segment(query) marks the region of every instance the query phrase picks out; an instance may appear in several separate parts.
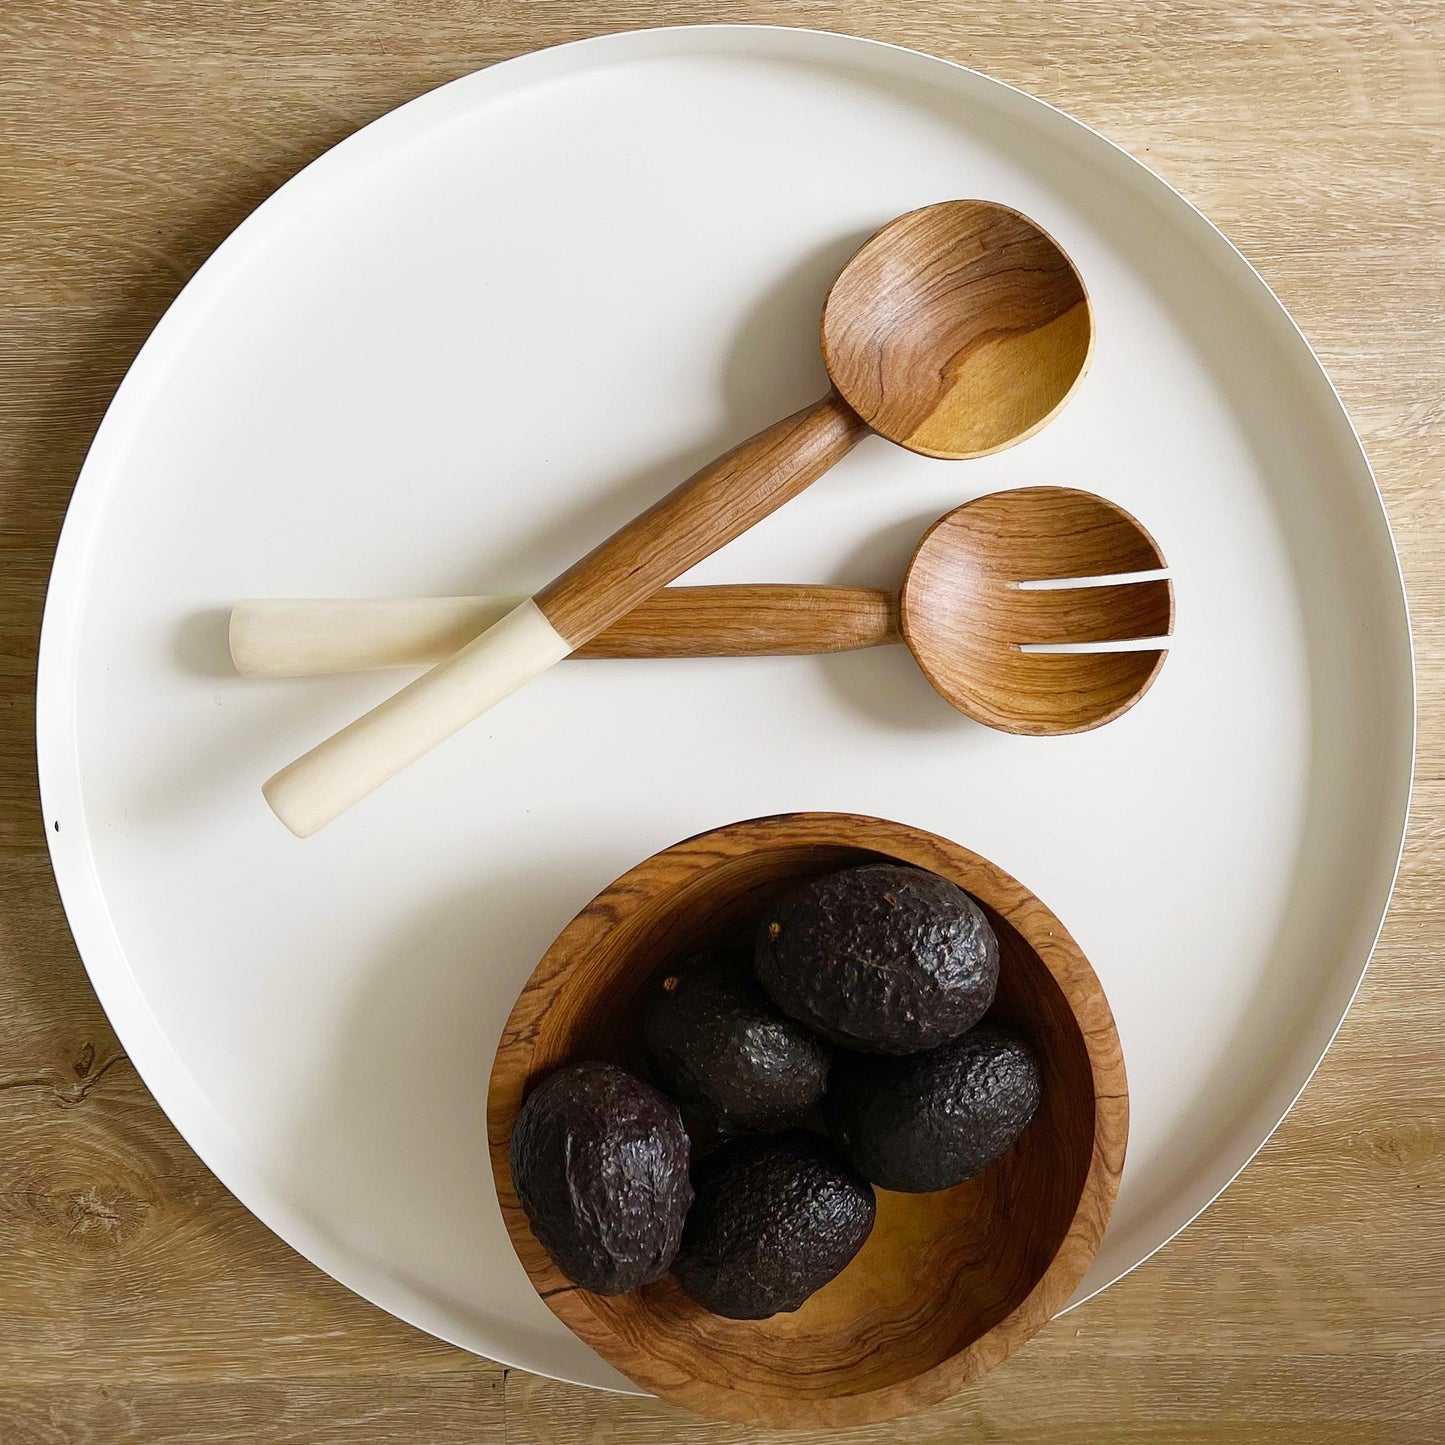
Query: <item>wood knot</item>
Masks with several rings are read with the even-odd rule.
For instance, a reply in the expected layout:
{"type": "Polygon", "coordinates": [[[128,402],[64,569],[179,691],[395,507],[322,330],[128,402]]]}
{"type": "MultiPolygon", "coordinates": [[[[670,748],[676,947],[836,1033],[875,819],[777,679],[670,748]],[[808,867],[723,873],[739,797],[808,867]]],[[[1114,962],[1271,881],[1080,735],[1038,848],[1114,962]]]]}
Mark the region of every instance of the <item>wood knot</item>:
{"type": "Polygon", "coordinates": [[[69,1223],[65,1236],[91,1247],[104,1249],[121,1247],[139,1232],[150,1209],[149,1202],[124,1193],[101,1191],[93,1187],[71,1197],[65,1212],[69,1223]]]}
{"type": "Polygon", "coordinates": [[[27,1192],[25,1197],[27,1209],[49,1226],[59,1231],[67,1243],[89,1250],[112,1251],[125,1247],[141,1232],[152,1206],[151,1201],[122,1187],[92,1184],[82,1189],[63,1191],[42,1188],[27,1192]]]}

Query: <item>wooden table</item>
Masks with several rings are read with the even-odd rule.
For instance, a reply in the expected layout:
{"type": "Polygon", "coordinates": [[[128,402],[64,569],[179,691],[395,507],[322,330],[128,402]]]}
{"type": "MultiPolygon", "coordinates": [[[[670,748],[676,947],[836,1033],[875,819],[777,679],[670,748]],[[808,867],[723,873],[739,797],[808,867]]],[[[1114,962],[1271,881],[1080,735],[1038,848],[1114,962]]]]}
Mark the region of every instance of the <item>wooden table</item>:
{"type": "MultiPolygon", "coordinates": [[[[32,771],[32,683],[39,614],[54,541],[86,446],[125,367],[184,280],[258,202],[322,149],[421,90],[522,51],[596,32],[667,22],[742,19],[827,27],[898,41],[972,64],[1064,107],[1147,161],[1215,219],[1266,275],[1320,352],[1367,440],[1409,574],[1420,674],[1422,726],[1413,823],[1396,898],[1370,975],[1335,1047],[1290,1119],[1226,1197],[1153,1261],[1050,1330],[973,1392],[904,1428],[915,1441],[1438,1441],[1445,1437],[1445,1173],[1442,1163],[1442,926],[1445,922],[1445,526],[1442,424],[1444,12],[1437,0],[1071,0],[913,0],[727,4],[604,0],[587,7],[523,0],[5,0],[0,15],[0,981],[0,1441],[585,1442],[752,1439],[748,1429],[697,1422],[655,1402],[595,1394],[507,1371],[420,1335],[353,1296],[292,1253],[240,1207],[189,1151],[136,1078],[92,994],[56,901],[32,771]]],[[[847,1438],[885,1442],[898,1432],[883,1426],[847,1438]]]]}

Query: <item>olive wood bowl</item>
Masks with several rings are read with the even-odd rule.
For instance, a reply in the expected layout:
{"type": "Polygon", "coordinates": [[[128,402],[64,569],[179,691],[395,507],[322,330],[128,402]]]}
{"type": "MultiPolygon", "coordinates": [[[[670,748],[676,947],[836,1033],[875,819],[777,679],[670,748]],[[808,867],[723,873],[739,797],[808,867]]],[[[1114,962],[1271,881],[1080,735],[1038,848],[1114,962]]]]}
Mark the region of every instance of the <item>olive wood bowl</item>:
{"type": "Polygon", "coordinates": [[[516,1250],[540,1296],[565,1324],[639,1387],[704,1415],[773,1428],[848,1427],[920,1410],[958,1392],[1004,1360],[1064,1307],[1096,1255],[1114,1204],[1128,1134],[1128,1098],[1119,1038],[1101,985],[1075,942],[1045,904],[1000,868],[953,842],[902,824],[853,814],[798,813],[744,821],[683,841],[648,858],[598,895],[560,934],[527,982],[505,1025],[490,1078],[487,1119],[491,1159],[503,1217],[516,1250]],[[516,1196],[507,1159],[511,1127],[528,1088],[565,1062],[602,1057],[644,1072],[635,1041],[638,991],[654,973],[708,938],[759,914],[776,893],[810,876],[875,860],[915,865],[951,879],[980,901],[1000,939],[999,994],[988,1019],[1022,1031],[1040,1056],[1044,1078],[1041,1106],[1018,1143],[981,1174],[947,1191],[913,1195],[877,1190],[877,1225],[853,1263],[798,1310],[762,1321],[739,1321],[708,1314],[669,1276],[624,1296],[600,1297],[570,1284],[535,1241],[516,1196]]]}

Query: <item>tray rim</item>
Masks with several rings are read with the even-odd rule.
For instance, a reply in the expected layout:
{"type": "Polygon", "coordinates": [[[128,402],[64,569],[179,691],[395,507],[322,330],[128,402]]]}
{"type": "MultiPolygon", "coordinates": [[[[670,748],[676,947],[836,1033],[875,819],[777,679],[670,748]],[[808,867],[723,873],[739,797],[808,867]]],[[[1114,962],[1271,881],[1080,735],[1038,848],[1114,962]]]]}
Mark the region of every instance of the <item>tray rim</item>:
{"type": "MultiPolygon", "coordinates": [[[[83,792],[75,749],[72,652],[78,588],[103,519],[105,471],[123,446],[146,380],[203,310],[206,296],[246,260],[250,239],[297,207],[309,189],[343,162],[389,145],[426,112],[474,89],[473,108],[608,64],[687,54],[727,53],[725,42],[758,36],[757,58],[808,59],[847,68],[849,53],[888,52],[919,69],[944,66],[977,84],[1051,113],[1053,118],[1107,148],[1117,163],[1158,183],[1160,198],[1226,248],[1309,357],[1326,386],[1371,486],[1393,564],[1405,634],[1409,702],[1404,776],[1377,922],[1340,1018],[1282,1112],[1228,1178],[1176,1228],[1121,1273],[1065,1305],[1064,1314],[1125,1277],[1158,1253],[1218,1200],[1268,1143],[1308,1087],[1358,997],[1388,915],[1407,839],[1418,745],[1418,672],[1407,588],[1397,544],[1373,466],[1335,383],[1297,322],[1259,271],[1207,215],[1150,166],[1088,124],[1046,100],[958,61],[893,42],[821,28],[728,22],[641,27],[589,36],[512,56],[429,89],[367,123],[318,155],[268,196],[228,234],[179,291],[140,348],[114,393],[79,470],[56,546],[41,621],[36,683],[36,758],[42,817],[49,856],[67,922],[92,986],[140,1078],[187,1144],[247,1210],[323,1272],[397,1318],[471,1353],[480,1352],[438,1322],[430,1298],[334,1238],[263,1182],[252,1153],[199,1089],[184,1099],[166,1075],[189,1075],[137,987],[108,914],[85,827],[62,828],[61,818],[84,818],[83,792]],[[787,51],[798,41],[837,47],[832,56],[787,51]],[[208,1144],[204,1152],[194,1141],[204,1128],[208,1144]],[[250,1175],[243,1188],[232,1182],[244,1171],[250,1175]]],[[[548,1371],[545,1376],[586,1387],[637,1391],[620,1376],[613,1387],[548,1371]]],[[[513,1360],[486,1355],[504,1365],[530,1368],[513,1360]]]]}

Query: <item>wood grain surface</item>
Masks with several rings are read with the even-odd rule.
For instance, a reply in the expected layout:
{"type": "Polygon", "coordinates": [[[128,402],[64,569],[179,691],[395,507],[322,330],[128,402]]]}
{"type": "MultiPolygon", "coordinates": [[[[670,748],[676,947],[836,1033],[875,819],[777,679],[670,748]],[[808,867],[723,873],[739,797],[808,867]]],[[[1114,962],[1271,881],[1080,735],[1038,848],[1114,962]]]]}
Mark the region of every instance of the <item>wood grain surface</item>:
{"type": "MultiPolygon", "coordinates": [[[[1445,498],[1442,494],[1442,143],[1445,43],[1439,0],[951,0],[750,0],[750,4],[531,0],[7,0],[0,10],[0,1142],[0,1439],[6,1444],[195,1442],[553,1442],[557,1445],[757,1440],[749,1426],[701,1424],[655,1401],[601,1395],[502,1370],[401,1326],[308,1266],[229,1198],[152,1103],[105,1022],[70,941],[48,868],[33,771],[32,685],[40,605],[64,506],[93,430],[129,361],[179,287],[237,222],[300,166],[360,125],[427,88],[518,52],[591,33],[665,22],[748,19],[840,29],[910,44],[974,65],[1069,110],[1153,166],[1217,221],[1272,283],[1322,356],[1366,441],[1390,509],[1409,584],[1419,664],[1421,735],[1412,825],[1397,893],[1371,971],[1331,1053],[1282,1129],[1221,1201],[1134,1275],[1050,1328],[973,1391],[908,1423],[913,1442],[1428,1442],[1441,1440],[1445,1405],[1445,1165],[1442,1161],[1445,969],[1445,498]]],[[[892,1442],[897,1429],[884,1425],[801,1440],[892,1442]]]]}
{"type": "Polygon", "coordinates": [[[1006,206],[983,200],[948,200],[921,207],[890,222],[865,242],[840,273],[827,294],[821,325],[822,352],[830,377],[841,396],[875,431],[912,450],[947,460],[979,457],[1014,446],[1044,427],[1067,401],[1087,369],[1093,347],[1093,318],[1081,279],[1059,245],[1026,216],[1006,206]]]}
{"type": "Polygon", "coordinates": [[[851,450],[868,430],[831,390],[826,397],[771,425],[689,477],[536,594],[537,605],[573,649],[590,640],[640,602],[803,491],[851,450]]]}
{"type": "Polygon", "coordinates": [[[1167,653],[1160,649],[1036,653],[1021,650],[1027,646],[1143,641],[1165,637],[1173,631],[1173,585],[1168,579],[1118,581],[1111,584],[1038,590],[1018,585],[1050,579],[1122,578],[1163,569],[1167,563],[1152,538],[1130,514],[1102,497],[1078,489],[1048,486],[987,494],[951,511],[928,531],[910,561],[901,594],[900,613],[904,639],[931,684],[951,705],[985,725],[1039,737],[1086,731],[1118,718],[1144,695],[1160,671],[1167,653]]]}
{"type": "Polygon", "coordinates": [[[1097,977],[1069,933],[1039,899],[1001,869],[956,843],[904,824],[844,813],[792,813],[737,823],[687,839],[639,863],[592,900],[559,935],[528,980],[502,1032],[488,1087],[488,1136],[502,1214],[517,1254],[547,1306],[621,1372],[655,1394],[709,1417],[786,1429],[881,1422],[925,1409],[982,1378],[1055,1318],[1093,1262],[1113,1208],[1128,1137],[1128,1088],[1115,1022],[1097,977]],[[514,1124],[530,1087],[564,1064],[599,1058],[638,1070],[639,1011],[647,980],[767,917],[781,892],[838,869],[881,862],[923,867],[952,880],[983,904],[1001,947],[997,996],[987,1017],[1030,1041],[1043,1073],[1043,1103],[1019,1142],[988,1169],[951,1189],[924,1193],[877,1192],[877,1218],[858,1258],[795,1312],[744,1322],[708,1312],[687,1295],[673,1275],[611,1298],[577,1288],[555,1264],[530,1226],[514,1181],[510,1148],[514,1124]]]}

